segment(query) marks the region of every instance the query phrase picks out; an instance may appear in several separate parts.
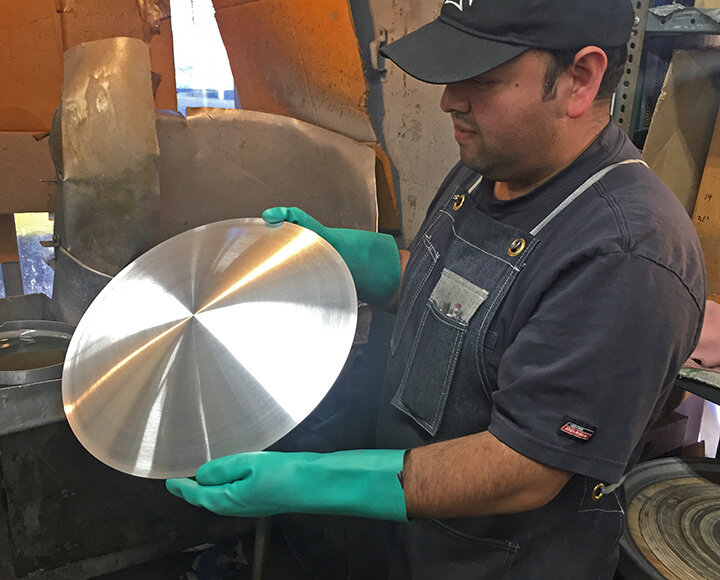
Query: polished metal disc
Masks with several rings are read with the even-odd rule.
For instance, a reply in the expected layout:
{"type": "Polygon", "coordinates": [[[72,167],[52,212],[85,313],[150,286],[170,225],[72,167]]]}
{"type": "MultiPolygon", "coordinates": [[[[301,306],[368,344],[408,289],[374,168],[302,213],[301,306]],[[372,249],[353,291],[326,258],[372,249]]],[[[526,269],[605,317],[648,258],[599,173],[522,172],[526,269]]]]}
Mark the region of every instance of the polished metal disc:
{"type": "Polygon", "coordinates": [[[89,452],[107,465],[133,475],[154,478],[190,476],[206,461],[233,453],[262,450],[278,440],[305,418],[323,398],[341,371],[352,344],[357,318],[357,301],[352,277],[339,254],[323,239],[311,231],[289,223],[269,225],[260,219],[234,219],[202,226],[169,239],[138,258],[111,281],[90,306],[75,331],[65,359],[62,386],[64,407],[71,429],[89,452]]]}

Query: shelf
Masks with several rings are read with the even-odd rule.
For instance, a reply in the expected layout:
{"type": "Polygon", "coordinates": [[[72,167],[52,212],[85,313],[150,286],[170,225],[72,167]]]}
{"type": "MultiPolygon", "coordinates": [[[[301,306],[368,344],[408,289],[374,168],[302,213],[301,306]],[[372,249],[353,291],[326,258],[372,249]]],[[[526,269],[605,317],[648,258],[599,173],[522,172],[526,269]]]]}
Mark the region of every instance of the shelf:
{"type": "Polygon", "coordinates": [[[683,368],[675,381],[675,385],[716,404],[720,404],[720,373],[706,370],[690,368],[683,368]]]}
{"type": "Polygon", "coordinates": [[[720,20],[720,9],[715,9],[703,11],[693,7],[688,7],[680,9],[672,6],[664,6],[649,10],[647,15],[646,34],[655,35],[700,34],[720,34],[720,22],[714,19],[720,20]]]}

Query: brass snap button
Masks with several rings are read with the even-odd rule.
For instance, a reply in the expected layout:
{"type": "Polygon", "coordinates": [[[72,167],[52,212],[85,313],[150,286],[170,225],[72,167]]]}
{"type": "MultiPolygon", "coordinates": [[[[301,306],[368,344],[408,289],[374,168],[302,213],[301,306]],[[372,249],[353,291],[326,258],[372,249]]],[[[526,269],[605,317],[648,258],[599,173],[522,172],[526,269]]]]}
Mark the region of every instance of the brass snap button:
{"type": "Polygon", "coordinates": [[[594,501],[598,501],[602,498],[603,494],[604,484],[602,483],[598,483],[594,488],[592,492],[592,498],[594,501]]]}
{"type": "Polygon", "coordinates": [[[452,198],[455,203],[454,202],[453,208],[456,212],[458,210],[463,206],[465,199],[465,195],[456,194],[452,196],[452,198]]]}
{"type": "Polygon", "coordinates": [[[514,257],[520,254],[524,250],[526,246],[526,242],[523,238],[520,238],[513,240],[508,249],[509,256],[514,257]]]}

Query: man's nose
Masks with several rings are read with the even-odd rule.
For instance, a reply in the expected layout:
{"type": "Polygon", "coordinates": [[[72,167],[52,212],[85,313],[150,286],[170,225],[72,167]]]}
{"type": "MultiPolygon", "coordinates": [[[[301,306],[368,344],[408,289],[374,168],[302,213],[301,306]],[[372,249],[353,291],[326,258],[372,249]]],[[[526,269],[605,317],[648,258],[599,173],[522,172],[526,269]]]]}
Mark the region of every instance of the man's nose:
{"type": "Polygon", "coordinates": [[[466,98],[463,81],[446,85],[442,95],[440,106],[443,112],[450,113],[454,111],[464,113],[468,113],[470,110],[469,100],[466,98]]]}

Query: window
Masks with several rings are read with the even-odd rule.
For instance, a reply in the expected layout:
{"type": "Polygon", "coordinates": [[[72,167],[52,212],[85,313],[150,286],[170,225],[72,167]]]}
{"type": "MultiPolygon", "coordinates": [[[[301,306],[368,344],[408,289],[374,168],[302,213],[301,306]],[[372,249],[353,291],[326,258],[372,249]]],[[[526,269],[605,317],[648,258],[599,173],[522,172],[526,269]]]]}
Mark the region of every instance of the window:
{"type": "MultiPolygon", "coordinates": [[[[48,213],[14,213],[18,248],[20,271],[22,282],[22,289],[24,294],[39,293],[52,294],[54,272],[47,262],[53,259],[53,249],[41,246],[40,242],[44,240],[51,240],[53,235],[53,222],[48,213]]],[[[16,275],[17,270],[10,265],[0,268],[0,297],[6,297],[4,274],[16,275]]]]}
{"type": "Polygon", "coordinates": [[[172,25],[178,108],[184,115],[187,107],[206,107],[239,108],[234,89],[234,82],[225,47],[222,41],[215,17],[214,10],[211,0],[171,0],[171,19],[172,25]]]}

